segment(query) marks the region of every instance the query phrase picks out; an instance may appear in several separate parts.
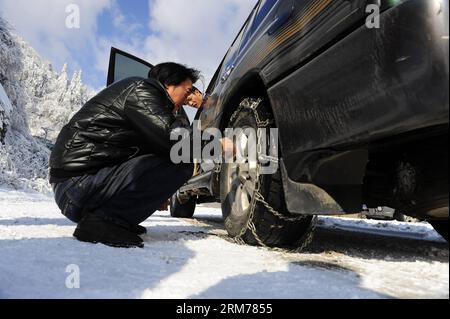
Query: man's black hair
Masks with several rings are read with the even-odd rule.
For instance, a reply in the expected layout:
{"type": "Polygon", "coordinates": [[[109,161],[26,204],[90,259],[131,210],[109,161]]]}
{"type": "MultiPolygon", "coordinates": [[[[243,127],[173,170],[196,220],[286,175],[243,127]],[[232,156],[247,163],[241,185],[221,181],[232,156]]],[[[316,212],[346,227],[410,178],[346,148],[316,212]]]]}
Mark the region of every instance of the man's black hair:
{"type": "Polygon", "coordinates": [[[164,85],[172,85],[176,86],[180,84],[189,79],[194,83],[196,83],[200,76],[200,72],[195,69],[189,68],[183,65],[171,62],[156,65],[150,71],[148,77],[156,79],[164,85]]]}

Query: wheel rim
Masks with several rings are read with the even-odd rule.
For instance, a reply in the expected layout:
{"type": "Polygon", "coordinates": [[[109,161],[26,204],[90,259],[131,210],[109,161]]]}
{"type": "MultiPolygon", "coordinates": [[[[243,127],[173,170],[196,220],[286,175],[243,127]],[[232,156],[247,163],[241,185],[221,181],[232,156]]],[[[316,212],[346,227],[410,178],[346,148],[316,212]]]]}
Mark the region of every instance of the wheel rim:
{"type": "Polygon", "coordinates": [[[242,156],[245,160],[239,163],[233,163],[229,164],[228,179],[229,198],[231,202],[232,212],[239,216],[243,216],[249,214],[251,207],[252,201],[255,191],[257,180],[257,174],[258,164],[256,160],[252,160],[249,156],[250,145],[248,136],[241,132],[236,136],[236,143],[240,149],[242,156]]]}

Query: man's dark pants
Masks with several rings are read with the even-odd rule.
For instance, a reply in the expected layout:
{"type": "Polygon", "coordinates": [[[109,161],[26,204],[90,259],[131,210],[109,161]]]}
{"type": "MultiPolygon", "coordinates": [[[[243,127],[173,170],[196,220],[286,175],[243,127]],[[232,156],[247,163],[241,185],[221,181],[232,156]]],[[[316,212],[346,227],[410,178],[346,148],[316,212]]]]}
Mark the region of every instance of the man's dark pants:
{"type": "Polygon", "coordinates": [[[173,164],[169,159],[161,158],[151,155],[146,155],[135,158],[120,165],[101,169],[97,174],[71,178],[65,181],[52,185],[55,193],[55,200],[64,215],[73,222],[79,223],[85,214],[93,214],[124,226],[135,226],[146,220],[182,186],[192,177],[194,167],[190,164],[173,164]]]}

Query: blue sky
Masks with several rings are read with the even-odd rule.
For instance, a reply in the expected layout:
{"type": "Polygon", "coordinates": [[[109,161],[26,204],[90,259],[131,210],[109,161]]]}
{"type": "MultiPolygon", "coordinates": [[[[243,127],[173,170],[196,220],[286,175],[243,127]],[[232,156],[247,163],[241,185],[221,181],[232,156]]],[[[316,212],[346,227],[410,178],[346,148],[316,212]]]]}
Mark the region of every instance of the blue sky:
{"type": "Polygon", "coordinates": [[[173,61],[183,63],[201,70],[208,82],[257,0],[80,0],[0,0],[0,13],[14,28],[16,33],[21,36],[33,46],[42,57],[50,61],[56,70],[60,70],[64,63],[68,63],[70,73],[80,68],[83,73],[83,81],[94,90],[100,90],[105,84],[110,47],[114,46],[136,55],[154,64],[166,61],[173,61]],[[64,25],[68,14],[65,10],[69,4],[76,4],[80,9],[80,29],[69,29],[64,25]]]}
{"type": "MultiPolygon", "coordinates": [[[[117,0],[116,2],[117,8],[113,10],[102,10],[97,17],[97,26],[96,37],[99,38],[111,39],[111,46],[113,46],[118,40],[126,42],[131,35],[115,23],[114,22],[118,14],[122,15],[125,24],[129,24],[134,26],[132,37],[135,39],[145,39],[145,37],[152,33],[151,29],[148,27],[150,7],[149,6],[149,1],[137,0],[132,1],[122,0],[117,0]]],[[[81,67],[85,72],[86,81],[92,86],[97,87],[101,87],[104,83],[106,78],[105,73],[98,69],[91,73],[89,69],[92,64],[93,57],[85,51],[78,52],[74,51],[74,58],[81,63],[81,67]]]]}

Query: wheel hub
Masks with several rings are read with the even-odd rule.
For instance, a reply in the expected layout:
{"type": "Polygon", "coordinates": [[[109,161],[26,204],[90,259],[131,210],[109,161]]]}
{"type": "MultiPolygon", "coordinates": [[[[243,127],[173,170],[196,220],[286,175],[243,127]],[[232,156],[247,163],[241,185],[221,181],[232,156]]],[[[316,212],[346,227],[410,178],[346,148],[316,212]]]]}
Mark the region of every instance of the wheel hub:
{"type": "Polygon", "coordinates": [[[257,182],[257,174],[258,164],[256,160],[252,160],[250,151],[253,147],[249,143],[250,139],[242,132],[237,137],[237,144],[239,148],[238,152],[240,152],[242,159],[240,162],[231,164],[231,167],[228,182],[234,199],[233,204],[233,211],[238,215],[244,215],[249,213],[257,182]]]}

